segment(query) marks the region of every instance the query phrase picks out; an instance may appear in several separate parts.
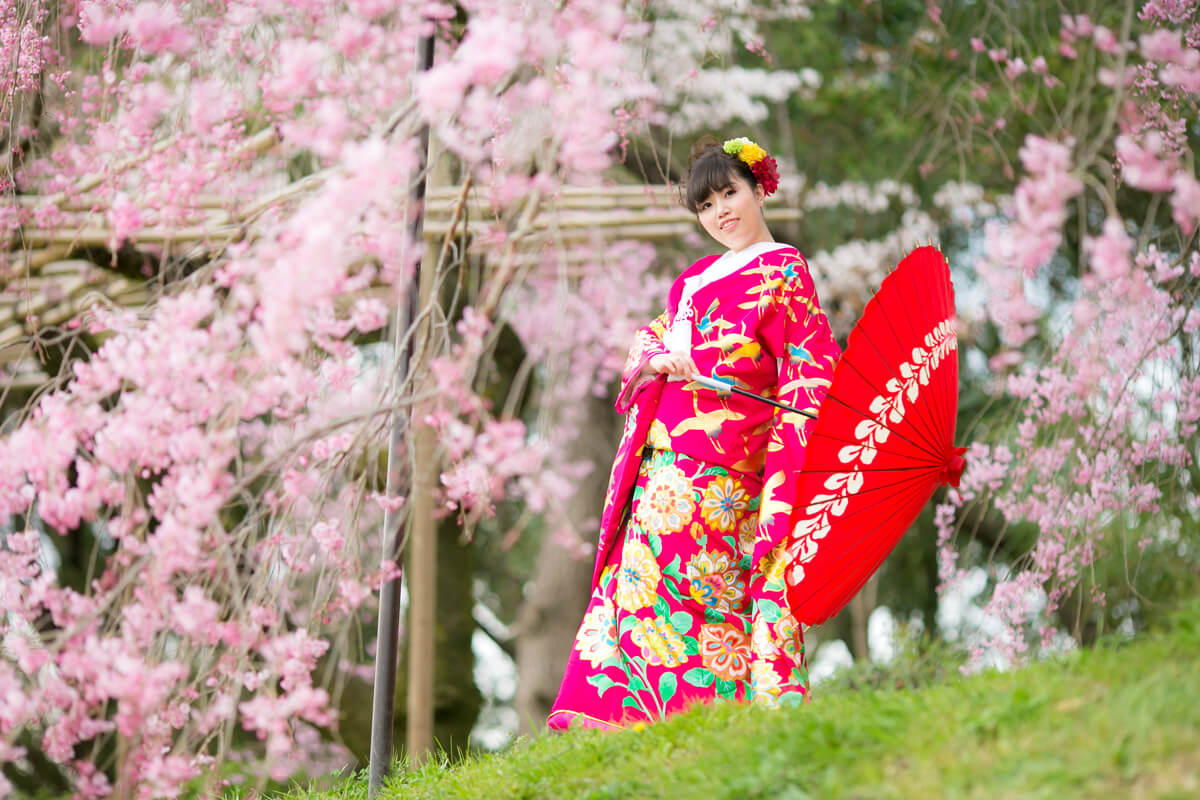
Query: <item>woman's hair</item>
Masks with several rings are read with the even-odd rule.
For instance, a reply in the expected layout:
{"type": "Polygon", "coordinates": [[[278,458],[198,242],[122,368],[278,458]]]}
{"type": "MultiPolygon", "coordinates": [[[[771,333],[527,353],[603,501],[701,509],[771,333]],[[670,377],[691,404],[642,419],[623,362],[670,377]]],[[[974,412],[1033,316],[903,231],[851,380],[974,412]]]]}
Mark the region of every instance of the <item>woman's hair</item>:
{"type": "Polygon", "coordinates": [[[724,189],[732,183],[735,177],[741,177],[754,189],[758,184],[757,180],[747,164],[734,155],[726,153],[719,142],[713,136],[704,136],[693,145],[690,152],[687,175],[681,199],[684,206],[693,214],[698,213],[698,206],[712,193],[724,189]]]}

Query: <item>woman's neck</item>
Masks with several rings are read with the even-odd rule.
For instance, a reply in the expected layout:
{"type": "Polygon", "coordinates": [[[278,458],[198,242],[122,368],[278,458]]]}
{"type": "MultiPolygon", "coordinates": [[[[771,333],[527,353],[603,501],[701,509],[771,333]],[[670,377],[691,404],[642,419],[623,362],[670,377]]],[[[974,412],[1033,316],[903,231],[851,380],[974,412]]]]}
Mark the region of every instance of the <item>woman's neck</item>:
{"type": "Polygon", "coordinates": [[[731,248],[729,252],[734,255],[737,255],[758,245],[769,243],[775,243],[775,241],[768,231],[763,237],[743,246],[741,249],[733,249],[731,248]]]}

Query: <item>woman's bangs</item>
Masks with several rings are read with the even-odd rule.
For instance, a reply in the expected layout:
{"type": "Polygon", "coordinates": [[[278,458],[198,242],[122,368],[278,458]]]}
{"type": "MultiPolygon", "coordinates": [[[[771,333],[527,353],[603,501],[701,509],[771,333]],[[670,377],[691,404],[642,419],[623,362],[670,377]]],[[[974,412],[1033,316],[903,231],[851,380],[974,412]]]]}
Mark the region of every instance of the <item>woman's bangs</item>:
{"type": "Polygon", "coordinates": [[[724,158],[719,156],[698,159],[693,166],[688,178],[688,186],[685,204],[691,213],[696,213],[700,204],[712,194],[732,185],[736,176],[736,168],[724,158]]]}

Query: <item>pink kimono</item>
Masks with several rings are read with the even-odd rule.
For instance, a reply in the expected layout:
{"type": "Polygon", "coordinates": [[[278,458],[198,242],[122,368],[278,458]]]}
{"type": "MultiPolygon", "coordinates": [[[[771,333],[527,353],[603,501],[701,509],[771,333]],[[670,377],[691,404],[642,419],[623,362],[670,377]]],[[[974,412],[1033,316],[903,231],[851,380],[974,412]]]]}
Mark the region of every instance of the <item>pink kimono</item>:
{"type": "Polygon", "coordinates": [[[701,258],[673,283],[665,313],[638,331],[626,364],[616,409],[628,415],[607,492],[590,602],[574,644],[548,724],[555,729],[570,725],[613,726],[657,719],[695,703],[721,697],[772,705],[803,700],[808,681],[801,628],[787,608],[783,553],[796,482],[813,420],[737,395],[722,395],[692,382],[643,371],[652,356],[688,347],[699,371],[815,413],[826,393],[840,351],[820,306],[805,260],[793,246],[762,242],[738,253],[701,258]]]}

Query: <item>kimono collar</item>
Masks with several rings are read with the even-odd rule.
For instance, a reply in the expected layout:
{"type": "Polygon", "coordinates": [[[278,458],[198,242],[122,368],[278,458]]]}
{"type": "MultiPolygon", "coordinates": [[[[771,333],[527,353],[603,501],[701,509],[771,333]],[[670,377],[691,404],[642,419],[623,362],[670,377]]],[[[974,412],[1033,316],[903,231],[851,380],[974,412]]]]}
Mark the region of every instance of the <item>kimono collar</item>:
{"type": "Polygon", "coordinates": [[[678,310],[690,309],[693,295],[701,289],[716,281],[728,276],[749,264],[754,259],[768,252],[789,247],[786,243],[767,241],[752,244],[741,250],[729,250],[697,274],[685,279],[678,310]]]}
{"type": "MultiPolygon", "coordinates": [[[[739,251],[730,250],[704,268],[701,272],[685,279],[680,299],[673,318],[663,338],[664,343],[670,352],[687,352],[691,346],[694,312],[693,297],[696,292],[713,283],[738,271],[763,254],[792,246],[780,242],[770,241],[755,243],[739,251]]],[[[672,375],[668,380],[684,380],[672,375]]]]}

